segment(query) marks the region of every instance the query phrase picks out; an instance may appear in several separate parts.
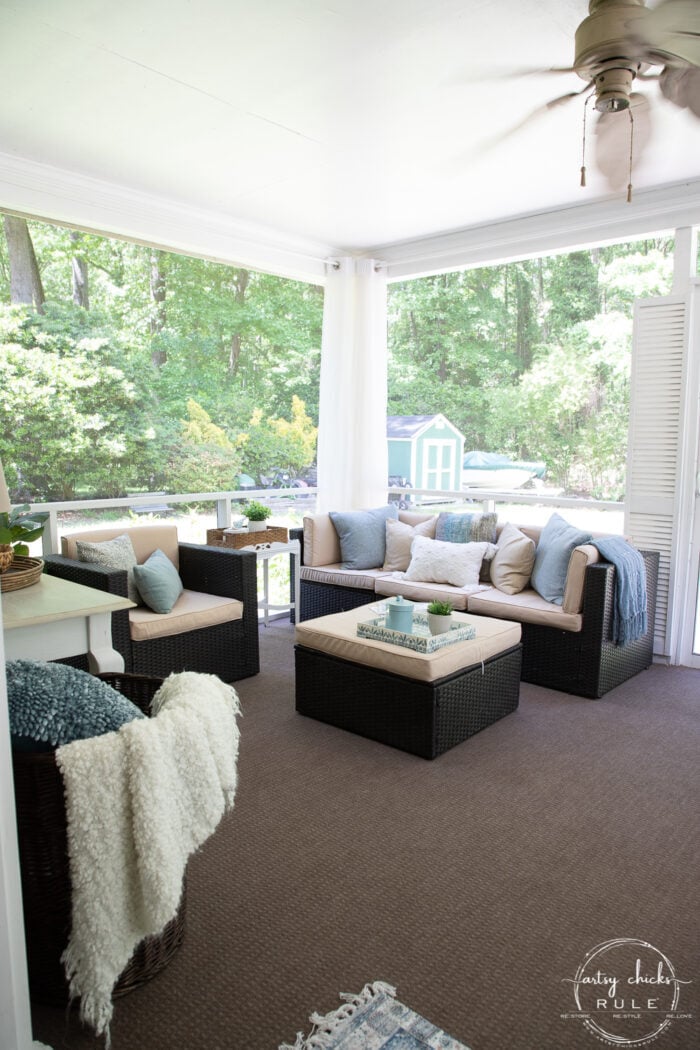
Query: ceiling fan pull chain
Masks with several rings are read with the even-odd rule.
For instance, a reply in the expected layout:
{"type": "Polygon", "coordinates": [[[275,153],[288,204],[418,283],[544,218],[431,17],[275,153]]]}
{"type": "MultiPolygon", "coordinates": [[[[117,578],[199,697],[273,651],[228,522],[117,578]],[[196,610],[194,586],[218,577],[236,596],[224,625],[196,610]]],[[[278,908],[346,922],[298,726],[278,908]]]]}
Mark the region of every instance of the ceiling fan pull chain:
{"type": "Polygon", "coordinates": [[[629,164],[629,181],[627,189],[627,203],[632,203],[632,189],[633,191],[632,180],[633,154],[634,132],[634,120],[631,107],[628,110],[630,122],[630,141],[629,164]]]}
{"type": "Polygon", "coordinates": [[[582,162],[580,171],[581,175],[580,183],[581,187],[586,187],[586,169],[585,160],[586,138],[586,129],[587,107],[589,102],[593,96],[589,95],[586,99],[584,104],[583,117],[582,155],[582,162]]]}

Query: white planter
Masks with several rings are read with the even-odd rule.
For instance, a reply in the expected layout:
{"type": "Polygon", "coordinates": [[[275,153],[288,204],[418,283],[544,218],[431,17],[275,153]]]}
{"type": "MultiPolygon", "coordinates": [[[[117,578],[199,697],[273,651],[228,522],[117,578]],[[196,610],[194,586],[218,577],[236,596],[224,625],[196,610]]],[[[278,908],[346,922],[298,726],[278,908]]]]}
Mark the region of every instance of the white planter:
{"type": "Polygon", "coordinates": [[[428,612],[428,624],[431,635],[435,635],[444,633],[450,630],[452,623],[452,615],[440,615],[428,612]]]}
{"type": "Polygon", "coordinates": [[[248,532],[258,532],[267,530],[267,525],[266,521],[249,521],[248,526],[248,532]]]}

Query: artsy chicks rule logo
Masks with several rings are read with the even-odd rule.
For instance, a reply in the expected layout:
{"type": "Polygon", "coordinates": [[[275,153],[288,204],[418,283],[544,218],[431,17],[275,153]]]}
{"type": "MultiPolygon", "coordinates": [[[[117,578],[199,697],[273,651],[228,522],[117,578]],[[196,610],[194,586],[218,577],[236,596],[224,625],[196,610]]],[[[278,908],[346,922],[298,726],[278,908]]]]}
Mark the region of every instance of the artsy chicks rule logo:
{"type": "Polygon", "coordinates": [[[601,943],[588,952],[573,978],[561,979],[571,984],[577,1011],[562,1015],[563,1019],[580,1021],[600,1041],[614,1046],[629,1047],[647,1045],[667,1031],[672,1024],[691,1018],[692,1014],[680,1012],[681,986],[692,983],[678,977],[669,958],[646,941],[632,938],[619,938],[601,943]]]}

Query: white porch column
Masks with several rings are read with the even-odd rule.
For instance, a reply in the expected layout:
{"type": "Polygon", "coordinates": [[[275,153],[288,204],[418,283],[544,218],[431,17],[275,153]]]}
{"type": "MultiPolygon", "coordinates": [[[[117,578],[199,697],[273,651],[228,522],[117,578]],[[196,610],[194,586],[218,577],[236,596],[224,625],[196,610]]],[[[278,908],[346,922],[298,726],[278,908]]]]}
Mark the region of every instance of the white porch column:
{"type": "Polygon", "coordinates": [[[382,505],[387,501],[388,461],[386,430],[387,396],[387,292],[384,268],[373,260],[342,258],[329,263],[325,291],[321,367],[318,448],[318,510],[349,510],[382,505]]]}

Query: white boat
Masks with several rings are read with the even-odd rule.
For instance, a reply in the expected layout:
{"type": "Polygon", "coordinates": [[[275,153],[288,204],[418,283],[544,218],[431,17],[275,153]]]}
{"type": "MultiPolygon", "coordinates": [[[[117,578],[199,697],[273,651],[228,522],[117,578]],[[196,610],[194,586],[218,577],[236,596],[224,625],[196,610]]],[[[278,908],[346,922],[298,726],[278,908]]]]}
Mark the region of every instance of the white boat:
{"type": "Polygon", "coordinates": [[[513,461],[505,455],[472,451],[464,455],[462,474],[462,488],[471,488],[475,487],[503,491],[518,489],[534,478],[542,478],[545,472],[545,464],[540,462],[513,461]]]}

